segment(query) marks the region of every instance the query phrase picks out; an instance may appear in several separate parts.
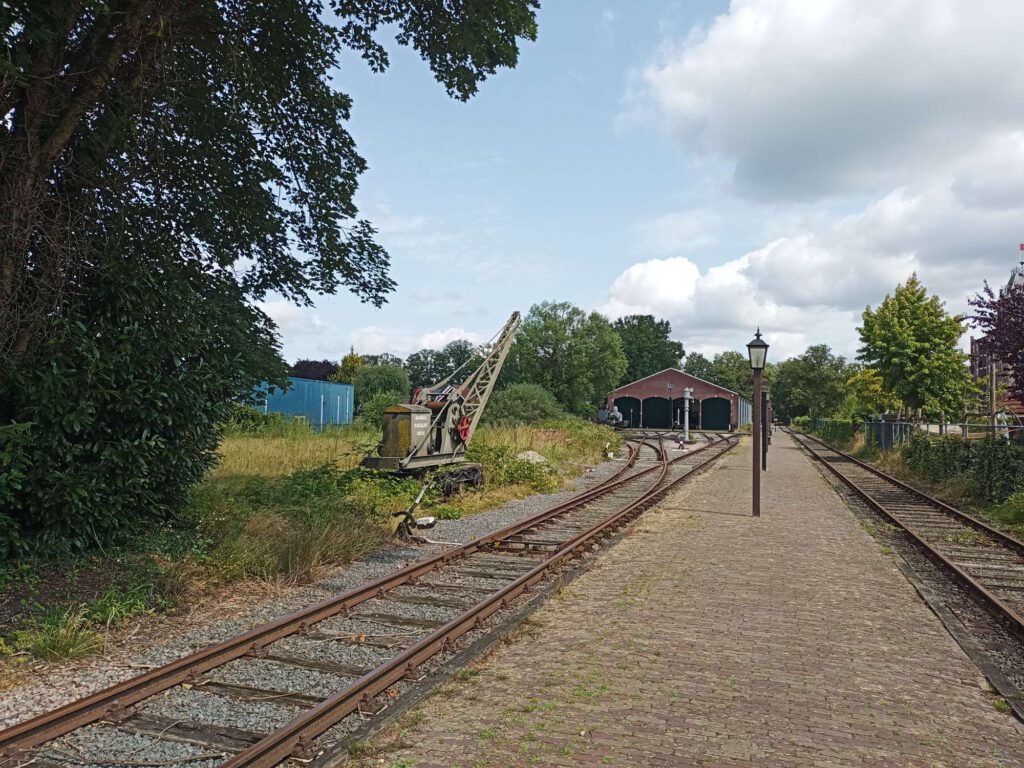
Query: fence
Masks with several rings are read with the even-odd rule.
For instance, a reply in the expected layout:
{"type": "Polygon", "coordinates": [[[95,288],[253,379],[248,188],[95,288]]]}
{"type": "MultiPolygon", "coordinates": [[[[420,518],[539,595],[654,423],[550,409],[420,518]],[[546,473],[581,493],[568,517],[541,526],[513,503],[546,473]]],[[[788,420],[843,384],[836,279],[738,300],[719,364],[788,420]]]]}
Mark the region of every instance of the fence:
{"type": "Polygon", "coordinates": [[[272,392],[268,392],[268,387],[265,383],[258,388],[262,402],[262,409],[266,412],[275,412],[303,418],[315,429],[322,430],[325,426],[350,424],[353,418],[354,390],[353,385],[294,377],[290,377],[291,386],[286,392],[276,389],[272,392]]]}
{"type": "Polygon", "coordinates": [[[992,423],[943,423],[888,421],[869,421],[865,420],[863,426],[867,442],[884,450],[905,444],[914,434],[953,435],[969,440],[995,437],[1005,442],[1024,446],[1024,425],[1018,424],[993,427],[992,423]]]}

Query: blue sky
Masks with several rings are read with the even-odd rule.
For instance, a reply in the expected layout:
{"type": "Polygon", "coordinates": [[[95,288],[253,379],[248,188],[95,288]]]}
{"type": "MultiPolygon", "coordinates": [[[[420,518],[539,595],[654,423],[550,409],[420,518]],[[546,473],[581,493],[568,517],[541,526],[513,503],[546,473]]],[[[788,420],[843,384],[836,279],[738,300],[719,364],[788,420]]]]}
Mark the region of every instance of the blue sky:
{"type": "Polygon", "coordinates": [[[1024,172],[1024,141],[1019,130],[1024,91],[1019,75],[999,76],[1003,68],[1023,69],[1016,48],[1022,13],[988,1],[735,0],[731,2],[544,2],[537,43],[523,43],[518,68],[492,76],[468,104],[451,100],[415,53],[392,45],[391,69],[376,75],[356,56],[341,60],[335,84],[355,99],[350,128],[369,166],[357,200],[390,253],[398,289],[381,310],[361,304],[348,293],[322,298],[309,310],[272,300],[264,306],[280,325],[285,357],[338,358],[347,351],[407,353],[461,337],[486,341],[510,312],[543,300],[565,300],[612,315],[648,311],[668,319],[688,350],[740,348],[760,323],[781,357],[823,340],[847,355],[855,351],[858,312],[915,270],[957,310],[985,278],[1000,280],[1015,262],[1022,200],[1012,179],[1015,162],[1024,172]]]}

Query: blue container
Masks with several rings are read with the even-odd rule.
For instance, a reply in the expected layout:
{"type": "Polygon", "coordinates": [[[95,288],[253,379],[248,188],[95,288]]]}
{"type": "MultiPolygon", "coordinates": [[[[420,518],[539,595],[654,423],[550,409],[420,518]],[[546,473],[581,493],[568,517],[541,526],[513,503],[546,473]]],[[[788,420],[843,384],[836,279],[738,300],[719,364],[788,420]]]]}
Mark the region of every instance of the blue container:
{"type": "Polygon", "coordinates": [[[258,388],[264,403],[260,406],[265,412],[276,412],[306,419],[310,426],[319,431],[327,425],[343,425],[350,424],[353,417],[354,399],[354,389],[353,385],[294,377],[289,377],[292,386],[286,392],[276,388],[269,394],[267,383],[263,384],[258,388]]]}

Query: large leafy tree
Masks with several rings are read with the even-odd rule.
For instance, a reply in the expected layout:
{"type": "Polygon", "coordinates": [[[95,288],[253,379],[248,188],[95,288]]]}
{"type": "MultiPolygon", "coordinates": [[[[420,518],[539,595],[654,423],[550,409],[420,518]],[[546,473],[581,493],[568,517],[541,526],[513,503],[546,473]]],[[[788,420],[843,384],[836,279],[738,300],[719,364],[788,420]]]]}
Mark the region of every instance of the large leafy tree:
{"type": "Polygon", "coordinates": [[[971,384],[965,355],[957,346],[963,330],[961,317],[948,314],[941,299],[936,295],[930,295],[914,273],[905,283],[898,285],[892,295],[887,295],[877,309],[867,307],[862,316],[863,324],[858,330],[861,343],[859,358],[868,366],[877,370],[885,390],[900,400],[911,410],[921,409],[932,415],[956,413],[962,406],[964,393],[971,384]]]}
{"type": "Polygon", "coordinates": [[[343,0],[292,2],[251,0],[12,0],[0,7],[0,209],[0,359],[20,356],[55,327],[51,321],[80,274],[94,265],[114,231],[165,235],[173,260],[194,262],[217,274],[235,273],[247,296],[258,298],[272,291],[300,303],[343,286],[378,306],[393,287],[384,250],[375,242],[373,225],[359,217],[353,198],[364,164],[346,127],[352,99],[332,87],[331,74],[344,48],[357,51],[375,71],[387,68],[389,55],[376,35],[384,29],[420,53],[451,96],[467,100],[486,76],[517,62],[519,40],[535,38],[535,0],[502,0],[493,3],[396,0],[343,0]]]}
{"type": "Polygon", "coordinates": [[[489,74],[517,62],[519,40],[534,38],[536,0],[501,0],[491,3],[342,0],[10,0],[0,5],[0,498],[11,514],[0,514],[0,536],[12,542],[39,519],[53,538],[88,530],[85,539],[100,540],[116,532],[126,514],[139,521],[172,511],[214,457],[215,425],[228,403],[260,381],[284,377],[271,323],[252,303],[271,293],[303,305],[315,295],[345,289],[378,306],[393,288],[387,256],[353,202],[364,164],[347,128],[352,102],[332,85],[333,70],[346,48],[360,53],[374,70],[385,70],[389,57],[377,36],[389,34],[418,51],[451,96],[466,100],[489,74]],[[25,482],[25,467],[51,468],[25,482]]]}
{"type": "Polygon", "coordinates": [[[1020,402],[1024,402],[1024,284],[1011,283],[997,295],[987,283],[982,294],[977,295],[969,302],[975,311],[971,321],[985,333],[985,342],[995,358],[1007,366],[1011,374],[1007,394],[1020,402]]]}
{"type": "Polygon", "coordinates": [[[365,364],[362,356],[355,352],[354,348],[350,348],[350,352],[342,358],[336,372],[332,375],[332,380],[344,383],[353,383],[361,367],[365,364]]]}
{"type": "Polygon", "coordinates": [[[802,416],[825,417],[835,414],[846,396],[845,383],[852,372],[844,357],[833,355],[827,344],[811,345],[803,354],[779,363],[772,389],[772,402],[777,413],[786,418],[802,416]]]}
{"type": "Polygon", "coordinates": [[[568,411],[589,417],[598,403],[622,380],[628,364],[620,339],[608,319],[596,312],[588,313],[568,302],[555,303],[546,302],[533,306],[523,322],[502,374],[503,381],[511,383],[530,383],[540,385],[552,393],[568,411]]]}
{"type": "Polygon", "coordinates": [[[400,365],[364,365],[358,370],[354,383],[356,400],[363,404],[377,395],[387,393],[394,393],[399,394],[403,397],[408,397],[411,391],[411,386],[408,374],[400,365]]]}
{"type": "Polygon", "coordinates": [[[628,363],[626,375],[627,380],[634,381],[670,367],[677,367],[685,353],[683,345],[669,338],[672,330],[669,321],[655,319],[653,315],[631,315],[616,320],[613,324],[615,331],[619,334],[628,363]]]}
{"type": "Polygon", "coordinates": [[[709,382],[714,374],[712,363],[707,357],[700,353],[695,352],[687,355],[682,370],[687,373],[709,382]]]}

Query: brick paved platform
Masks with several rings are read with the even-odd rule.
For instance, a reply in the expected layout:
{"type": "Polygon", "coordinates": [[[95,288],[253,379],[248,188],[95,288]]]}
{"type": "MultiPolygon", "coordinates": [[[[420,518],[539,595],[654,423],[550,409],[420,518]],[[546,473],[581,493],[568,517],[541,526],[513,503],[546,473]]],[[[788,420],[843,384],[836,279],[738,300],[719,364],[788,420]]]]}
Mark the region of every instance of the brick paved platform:
{"type": "Polygon", "coordinates": [[[1024,766],[1024,729],[1009,715],[998,713],[975,668],[897,569],[790,439],[777,434],[764,487],[764,517],[749,518],[750,446],[742,447],[701,478],[677,491],[584,575],[535,614],[536,627],[424,704],[389,752],[370,763],[395,766],[699,766],[1024,766]]]}

